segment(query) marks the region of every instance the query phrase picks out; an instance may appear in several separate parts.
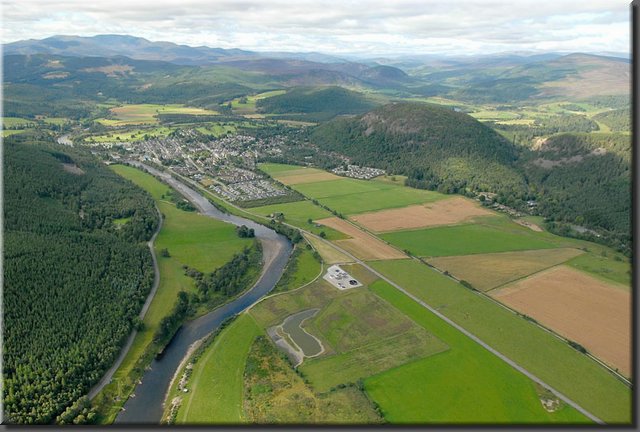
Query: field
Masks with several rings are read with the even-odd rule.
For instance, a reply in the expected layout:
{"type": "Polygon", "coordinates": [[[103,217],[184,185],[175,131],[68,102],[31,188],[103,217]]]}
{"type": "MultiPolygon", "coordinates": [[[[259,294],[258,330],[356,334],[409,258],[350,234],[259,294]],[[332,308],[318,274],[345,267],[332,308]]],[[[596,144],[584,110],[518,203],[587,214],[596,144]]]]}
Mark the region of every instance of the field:
{"type": "Polygon", "coordinates": [[[332,180],[338,180],[341,178],[334,174],[327,172],[318,170],[319,172],[306,173],[294,175],[289,175],[281,177],[277,180],[284,184],[289,185],[308,183],[318,182],[332,180]]]}
{"type": "Polygon", "coordinates": [[[626,257],[623,257],[611,251],[608,252],[604,250],[598,255],[593,253],[581,255],[567,262],[568,265],[579,270],[588,272],[603,280],[616,282],[622,284],[628,288],[631,286],[631,267],[629,262],[626,257]]]}
{"type": "MultiPolygon", "coordinates": [[[[336,180],[328,180],[326,174],[323,181],[309,182],[292,184],[292,188],[312,199],[316,199],[324,205],[342,214],[354,214],[392,208],[403,207],[408,205],[432,202],[447,196],[436,192],[410,188],[383,181],[368,181],[336,176],[336,180]]],[[[326,172],[318,170],[289,165],[277,164],[261,164],[260,168],[280,182],[290,176],[306,176],[310,174],[321,174],[326,172]]]]}
{"type": "Polygon", "coordinates": [[[303,246],[298,245],[291,258],[282,276],[274,288],[273,292],[279,292],[290,291],[310,282],[317,277],[322,269],[322,265],[319,259],[313,256],[313,251],[303,246]]]}
{"type": "Polygon", "coordinates": [[[381,408],[386,420],[395,423],[539,423],[547,422],[568,423],[584,423],[589,421],[569,406],[563,405],[557,412],[549,413],[543,407],[536,386],[524,376],[462,334],[386,283],[379,283],[372,287],[377,294],[421,326],[449,345],[450,350],[381,373],[365,380],[365,390],[381,408]]]}
{"type": "Polygon", "coordinates": [[[629,291],[611,284],[603,282],[579,271],[563,266],[559,266],[524,279],[492,292],[491,295],[513,308],[528,315],[562,335],[582,345],[590,352],[607,363],[617,368],[626,376],[630,376],[631,368],[631,300],[629,291]]]}
{"type": "MultiPolygon", "coordinates": [[[[120,175],[132,181],[152,195],[164,217],[162,229],[156,239],[154,246],[158,259],[158,264],[161,277],[159,287],[143,320],[144,326],[143,330],[139,331],[126,357],[114,375],[112,382],[100,394],[119,394],[132,384],[128,377],[136,363],[150,344],[162,318],[170,313],[180,290],[195,290],[194,281],[185,275],[182,265],[187,265],[202,271],[210,272],[227,262],[235,254],[250,244],[251,240],[238,238],[234,226],[195,213],[185,212],[176,208],[174,204],[163,199],[169,188],[150,175],[131,167],[113,164],[110,168],[120,175]],[[171,257],[159,257],[159,251],[166,248],[169,252],[171,257]]],[[[107,414],[107,418],[116,416],[117,405],[107,414]]]]}
{"type": "Polygon", "coordinates": [[[353,262],[353,259],[348,256],[337,250],[333,247],[320,240],[308,235],[304,235],[305,238],[321,256],[325,264],[329,265],[339,263],[353,262]]]}
{"type": "Polygon", "coordinates": [[[487,291],[504,284],[567,261],[572,258],[582,254],[584,252],[577,249],[567,248],[534,250],[518,252],[510,252],[434,258],[427,261],[436,268],[447,271],[457,278],[469,282],[475,288],[482,291],[487,291]]]}
{"type": "Polygon", "coordinates": [[[116,132],[100,135],[93,135],[85,138],[85,141],[91,143],[98,143],[123,141],[141,141],[148,138],[165,137],[171,133],[173,129],[165,127],[155,127],[157,128],[137,129],[130,131],[116,132]]]}
{"type": "Polygon", "coordinates": [[[141,124],[158,123],[157,114],[180,114],[203,115],[212,115],[219,114],[215,111],[207,110],[201,108],[185,107],[184,105],[176,104],[158,105],[160,104],[132,104],[113,108],[109,111],[114,115],[115,119],[97,119],[98,122],[106,126],[117,126],[141,124]]]}
{"type": "Polygon", "coordinates": [[[237,98],[232,100],[231,103],[232,109],[235,114],[248,116],[255,117],[257,111],[256,108],[256,102],[257,100],[280,95],[286,93],[286,90],[274,90],[261,93],[254,95],[246,96],[246,102],[242,103],[242,98],[237,98]]]}
{"type": "Polygon", "coordinates": [[[254,339],[261,334],[261,330],[249,314],[243,313],[230,325],[219,334],[214,341],[203,353],[201,357],[194,367],[188,385],[190,393],[185,393],[177,415],[176,423],[185,424],[237,423],[245,421],[243,410],[243,377],[246,360],[254,339]]]}
{"type": "Polygon", "coordinates": [[[455,224],[473,219],[474,217],[492,215],[493,213],[471,200],[461,197],[454,197],[422,205],[415,205],[397,209],[385,210],[353,216],[350,219],[370,230],[376,232],[394,231],[405,229],[412,229],[451,224],[455,224]]]}
{"type": "Polygon", "coordinates": [[[450,256],[510,251],[553,248],[554,244],[534,235],[534,233],[527,229],[533,235],[528,235],[522,230],[515,231],[511,230],[506,230],[501,227],[488,224],[476,224],[439,227],[420,230],[399,231],[380,235],[381,238],[404,250],[408,250],[415,256],[450,256]]]}
{"type": "Polygon", "coordinates": [[[382,421],[362,391],[353,386],[346,387],[323,394],[318,394],[311,390],[293,370],[271,343],[265,337],[258,337],[252,346],[248,357],[244,375],[244,409],[247,419],[253,423],[261,424],[272,423],[298,424],[305,423],[323,424],[342,423],[358,423],[363,424],[378,423],[382,421]]]}
{"type": "MultiPolygon", "coordinates": [[[[372,261],[373,267],[474,334],[478,337],[590,411],[607,422],[620,423],[629,422],[631,418],[631,390],[601,366],[549,333],[489,300],[453,281],[415,260],[372,261]]],[[[449,339],[441,337],[434,331],[435,335],[451,346],[449,339]]],[[[424,316],[429,315],[422,309],[424,316]]]]}
{"type": "Polygon", "coordinates": [[[404,254],[388,245],[372,235],[368,234],[342,219],[335,217],[322,219],[315,222],[337,230],[353,238],[350,239],[336,241],[337,245],[361,259],[384,259],[405,258],[404,254]]]}
{"type": "Polygon", "coordinates": [[[294,202],[256,207],[247,210],[255,215],[266,216],[276,213],[283,213],[284,217],[284,222],[301,228],[319,235],[324,231],[327,239],[343,239],[347,237],[338,231],[327,227],[316,227],[314,223],[309,224],[309,219],[313,220],[327,218],[333,215],[326,210],[313,204],[308,200],[294,202]]]}
{"type": "Polygon", "coordinates": [[[35,126],[37,122],[35,120],[19,118],[20,117],[2,117],[2,124],[3,128],[11,127],[26,128],[35,126]]]}

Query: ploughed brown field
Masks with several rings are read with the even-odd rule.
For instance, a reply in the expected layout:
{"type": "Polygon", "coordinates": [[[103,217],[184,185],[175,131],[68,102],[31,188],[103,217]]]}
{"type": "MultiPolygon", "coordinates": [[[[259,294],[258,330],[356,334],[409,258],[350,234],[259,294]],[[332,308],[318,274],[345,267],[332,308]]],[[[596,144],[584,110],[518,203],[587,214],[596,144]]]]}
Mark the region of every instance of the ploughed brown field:
{"type": "Polygon", "coordinates": [[[394,259],[407,258],[404,254],[369,234],[359,229],[348,222],[337,217],[333,217],[314,221],[343,233],[353,238],[334,241],[335,244],[349,252],[358,258],[363,260],[388,259],[394,259]]]}
{"type": "Polygon", "coordinates": [[[524,314],[529,316],[567,338],[576,342],[583,346],[591,353],[628,377],[631,370],[631,299],[630,292],[624,288],[607,283],[581,272],[565,266],[558,266],[489,293],[493,297],[524,314]]]}
{"type": "Polygon", "coordinates": [[[383,232],[461,223],[479,216],[493,215],[493,213],[472,200],[461,197],[455,197],[430,203],[409,206],[402,208],[384,210],[361,214],[349,218],[374,232],[383,232]]]}

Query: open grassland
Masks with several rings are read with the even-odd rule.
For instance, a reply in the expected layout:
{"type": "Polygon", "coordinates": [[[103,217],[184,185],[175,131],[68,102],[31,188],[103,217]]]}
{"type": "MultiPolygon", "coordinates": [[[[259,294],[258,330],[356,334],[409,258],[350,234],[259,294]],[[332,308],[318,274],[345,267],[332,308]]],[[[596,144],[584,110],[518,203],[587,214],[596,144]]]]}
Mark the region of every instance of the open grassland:
{"type": "Polygon", "coordinates": [[[296,289],[314,280],[320,273],[322,269],[322,264],[319,258],[312,249],[299,244],[296,248],[282,276],[274,288],[273,292],[282,292],[296,289]]]}
{"type": "Polygon", "coordinates": [[[15,129],[8,130],[10,129],[6,129],[2,130],[2,136],[5,137],[18,134],[23,133],[28,130],[31,130],[29,129],[15,129]]]}
{"type": "Polygon", "coordinates": [[[523,230],[508,230],[503,227],[481,223],[439,227],[427,229],[402,231],[382,234],[380,237],[392,244],[417,256],[449,256],[536,249],[543,249],[557,247],[542,237],[536,236],[534,232],[525,228],[530,234],[523,230]]]}
{"type": "Polygon", "coordinates": [[[363,392],[354,386],[350,386],[323,394],[316,393],[307,386],[301,377],[297,375],[288,363],[267,338],[259,336],[253,344],[249,353],[244,373],[244,410],[247,420],[252,423],[263,424],[279,423],[284,424],[299,424],[303,423],[320,424],[334,424],[357,423],[361,424],[380,423],[381,419],[363,392]]]}
{"type": "Polygon", "coordinates": [[[37,123],[35,120],[16,117],[2,117],[2,124],[3,128],[11,127],[26,128],[35,126],[37,123]]]}
{"type": "Polygon", "coordinates": [[[447,349],[446,345],[425,331],[365,288],[357,288],[340,295],[327,304],[307,325],[310,332],[326,341],[336,354],[307,360],[299,368],[316,390],[324,392],[340,384],[354,383],[360,379],[382,371],[447,349]]]}
{"type": "Polygon", "coordinates": [[[157,128],[136,129],[128,131],[116,132],[100,135],[93,135],[85,138],[85,142],[93,143],[116,142],[121,141],[125,142],[134,141],[140,141],[152,138],[165,137],[169,135],[174,129],[166,127],[155,127],[157,128]]]}
{"type": "Polygon", "coordinates": [[[315,222],[339,231],[351,237],[350,239],[334,241],[336,244],[358,258],[365,260],[380,259],[398,259],[405,258],[404,254],[383,242],[377,238],[363,231],[352,224],[342,219],[335,217],[322,219],[315,222]]]}
{"type": "Polygon", "coordinates": [[[385,232],[406,229],[412,229],[443,225],[455,224],[470,220],[478,216],[489,216],[494,214],[474,201],[463,197],[454,197],[430,203],[368,213],[359,214],[349,218],[368,229],[375,232],[385,232]]]}
{"type": "Polygon", "coordinates": [[[96,121],[106,126],[115,126],[130,125],[152,123],[158,123],[157,114],[179,114],[202,115],[212,115],[219,114],[215,111],[207,110],[200,108],[189,107],[179,104],[169,104],[165,105],[153,104],[132,104],[109,109],[115,118],[113,119],[99,119],[96,121]]]}
{"type": "Polygon", "coordinates": [[[529,316],[567,338],[580,344],[594,355],[613,367],[617,368],[626,376],[630,376],[631,368],[631,297],[629,291],[610,283],[606,283],[579,271],[565,266],[560,266],[536,274],[530,277],[491,292],[492,296],[520,312],[529,316]]]}
{"type": "Polygon", "coordinates": [[[311,199],[315,199],[327,207],[344,214],[355,214],[391,208],[403,207],[408,205],[432,202],[446,197],[446,195],[431,191],[421,190],[401,186],[391,182],[362,180],[336,176],[335,180],[330,180],[325,171],[297,166],[280,164],[261,164],[260,168],[279,181],[283,181],[289,177],[298,179],[298,184],[292,183],[293,188],[311,199]],[[309,175],[322,175],[323,181],[307,182],[299,182],[299,178],[308,178],[309,175]]]}
{"type": "Polygon", "coordinates": [[[341,178],[334,174],[323,171],[319,171],[321,172],[298,174],[300,175],[289,175],[281,177],[278,180],[282,183],[288,185],[319,182],[331,180],[338,180],[341,178]]]}
{"type": "Polygon", "coordinates": [[[393,423],[587,423],[590,422],[571,407],[562,404],[558,410],[552,413],[545,411],[540,400],[540,393],[533,382],[403,294],[381,280],[372,286],[372,290],[418,324],[448,344],[450,349],[439,354],[389,370],[365,380],[365,390],[381,408],[385,419],[393,423]]]}
{"type": "MultiPolygon", "coordinates": [[[[128,378],[136,363],[151,343],[162,319],[171,313],[179,291],[195,291],[194,280],[185,275],[182,266],[187,265],[204,272],[211,272],[230,260],[232,256],[250,244],[251,240],[238,238],[234,226],[201,215],[180,210],[172,203],[163,199],[169,188],[150,175],[134,168],[121,165],[112,165],[111,169],[120,175],[130,180],[151,194],[164,218],[162,228],[155,241],[154,247],[158,261],[160,281],[157,291],[143,320],[144,326],[138,333],[128,353],[113,378],[111,383],[104,388],[103,394],[120,394],[133,385],[128,378]],[[167,249],[171,257],[162,257],[159,252],[163,249],[167,249]]],[[[113,406],[111,411],[105,417],[114,419],[119,407],[113,406]]]]}
{"type": "Polygon", "coordinates": [[[432,265],[440,270],[447,271],[457,278],[468,282],[475,288],[482,291],[487,291],[504,284],[567,261],[583,253],[581,250],[569,248],[532,250],[517,252],[509,252],[434,258],[427,261],[432,265]]]}
{"type": "Polygon", "coordinates": [[[623,285],[629,289],[631,285],[631,265],[627,258],[622,256],[616,252],[603,250],[600,254],[592,253],[582,255],[574,258],[566,263],[572,267],[590,273],[603,280],[616,282],[623,285]]]}
{"type": "Polygon", "coordinates": [[[287,317],[297,312],[313,308],[320,308],[339,295],[341,292],[331,285],[323,279],[319,279],[303,288],[290,293],[285,293],[268,297],[264,299],[250,309],[250,313],[256,320],[261,327],[266,328],[280,324],[287,317]]]}
{"type": "Polygon", "coordinates": [[[339,251],[334,248],[321,240],[305,234],[304,236],[305,238],[321,256],[325,264],[329,265],[337,263],[342,263],[353,262],[353,259],[339,251]]]}
{"type": "MultiPolygon", "coordinates": [[[[474,334],[500,352],[513,360],[606,422],[617,423],[628,423],[631,418],[631,390],[604,368],[551,334],[478,294],[449,279],[415,260],[372,261],[372,266],[401,286],[474,334]]],[[[435,336],[451,346],[449,340],[434,331],[435,336]]],[[[426,310],[422,309],[424,315],[429,316],[426,310]]]]}
{"type": "Polygon", "coordinates": [[[272,214],[282,213],[284,217],[284,222],[295,226],[318,235],[324,231],[327,239],[334,240],[348,238],[343,233],[328,227],[317,227],[315,223],[309,223],[309,220],[316,220],[331,217],[331,213],[307,200],[293,202],[269,205],[260,207],[249,208],[248,211],[256,215],[267,217],[272,214]]]}
{"type": "Polygon", "coordinates": [[[219,334],[214,341],[202,354],[199,360],[194,366],[188,385],[190,389],[189,393],[185,393],[177,414],[176,423],[181,424],[187,424],[238,423],[246,421],[243,411],[243,377],[246,360],[254,339],[262,333],[255,321],[249,314],[243,313],[230,325],[219,334]]]}
{"type": "Polygon", "coordinates": [[[281,95],[286,93],[286,90],[275,90],[256,94],[258,95],[251,95],[243,97],[236,98],[231,101],[231,106],[234,114],[243,115],[253,115],[257,113],[256,106],[257,100],[264,99],[269,97],[281,95]]]}

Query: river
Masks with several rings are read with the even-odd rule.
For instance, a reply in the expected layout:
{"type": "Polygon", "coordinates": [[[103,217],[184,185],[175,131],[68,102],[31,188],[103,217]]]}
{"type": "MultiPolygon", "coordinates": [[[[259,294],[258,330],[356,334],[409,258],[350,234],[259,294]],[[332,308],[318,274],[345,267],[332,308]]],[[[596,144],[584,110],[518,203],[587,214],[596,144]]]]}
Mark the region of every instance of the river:
{"type": "Polygon", "coordinates": [[[271,291],[281,276],[293,248],[287,238],[264,226],[247,219],[221,212],[199,193],[170,175],[136,161],[130,161],[129,163],[145,170],[164,181],[180,192],[196,206],[202,214],[237,225],[244,225],[254,229],[256,237],[262,243],[264,267],[260,277],[254,286],[232,301],[182,326],[159,358],[154,359],[149,369],[143,375],[141,384],[137,385],[132,395],[124,405],[124,410],[116,417],[115,424],[136,424],[141,423],[158,424],[162,416],[164,399],[170,383],[179,365],[193,343],[211,333],[226,319],[243,311],[271,291]]]}

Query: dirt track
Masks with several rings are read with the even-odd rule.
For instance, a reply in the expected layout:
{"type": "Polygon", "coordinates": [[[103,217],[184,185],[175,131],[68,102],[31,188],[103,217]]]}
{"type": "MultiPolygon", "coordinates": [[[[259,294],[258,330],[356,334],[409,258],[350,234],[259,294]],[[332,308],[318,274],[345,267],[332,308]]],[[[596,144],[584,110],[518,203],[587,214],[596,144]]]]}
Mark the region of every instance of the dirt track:
{"type": "Polygon", "coordinates": [[[524,314],[528,315],[567,338],[580,344],[595,356],[629,376],[631,369],[631,301],[630,292],[568,267],[558,266],[490,293],[494,297],[524,314]]]}
{"type": "Polygon", "coordinates": [[[352,216],[351,219],[374,232],[384,232],[405,229],[410,229],[458,223],[480,216],[492,215],[492,213],[471,200],[461,197],[455,197],[437,201],[432,203],[408,206],[403,208],[384,210],[352,216]]]}

